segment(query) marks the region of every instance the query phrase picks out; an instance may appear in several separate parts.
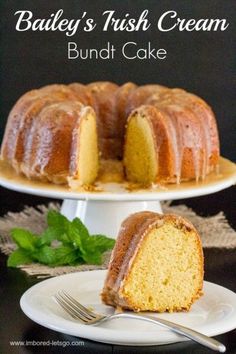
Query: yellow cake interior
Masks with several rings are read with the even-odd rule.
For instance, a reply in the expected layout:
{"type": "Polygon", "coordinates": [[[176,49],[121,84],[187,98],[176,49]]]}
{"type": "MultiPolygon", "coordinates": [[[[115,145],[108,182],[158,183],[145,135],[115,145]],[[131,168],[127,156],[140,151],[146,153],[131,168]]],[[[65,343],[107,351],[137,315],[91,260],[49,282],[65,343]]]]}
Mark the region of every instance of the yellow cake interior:
{"type": "Polygon", "coordinates": [[[182,230],[178,228],[172,223],[166,223],[162,226],[154,229],[147,235],[138,251],[130,271],[127,276],[120,290],[120,295],[136,310],[145,310],[162,312],[167,310],[168,311],[188,310],[191,304],[200,294],[202,286],[202,276],[203,272],[202,265],[202,257],[197,236],[195,231],[182,230]]]}
{"type": "Polygon", "coordinates": [[[98,139],[97,134],[96,119],[94,115],[90,113],[88,113],[85,118],[82,119],[80,127],[79,147],[79,152],[78,171],[79,179],[81,184],[89,184],[93,183],[97,176],[98,172],[98,165],[99,163],[98,158],[99,154],[98,149],[98,139]]]}
{"type": "Polygon", "coordinates": [[[137,114],[130,118],[128,126],[127,124],[126,141],[124,155],[124,164],[126,169],[126,173],[127,179],[134,182],[143,183],[148,183],[152,182],[156,179],[158,166],[157,155],[155,151],[155,147],[151,129],[150,125],[146,118],[138,114],[137,114]]]}

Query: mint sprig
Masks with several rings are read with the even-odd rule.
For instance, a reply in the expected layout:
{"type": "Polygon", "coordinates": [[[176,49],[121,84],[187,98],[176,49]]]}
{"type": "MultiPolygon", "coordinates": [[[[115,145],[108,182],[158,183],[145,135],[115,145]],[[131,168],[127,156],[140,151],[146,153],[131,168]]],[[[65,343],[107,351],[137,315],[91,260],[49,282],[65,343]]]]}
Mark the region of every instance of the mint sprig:
{"type": "Polygon", "coordinates": [[[11,235],[18,248],[9,255],[7,263],[8,267],[16,267],[19,265],[35,262],[41,263],[53,267],[61,265],[95,264],[100,265],[102,262],[102,256],[105,251],[113,248],[115,241],[112,239],[104,235],[90,235],[88,230],[78,217],[71,221],[55,210],[50,210],[47,215],[47,222],[48,226],[44,232],[40,235],[36,235],[28,230],[17,228],[11,230],[11,235]]]}

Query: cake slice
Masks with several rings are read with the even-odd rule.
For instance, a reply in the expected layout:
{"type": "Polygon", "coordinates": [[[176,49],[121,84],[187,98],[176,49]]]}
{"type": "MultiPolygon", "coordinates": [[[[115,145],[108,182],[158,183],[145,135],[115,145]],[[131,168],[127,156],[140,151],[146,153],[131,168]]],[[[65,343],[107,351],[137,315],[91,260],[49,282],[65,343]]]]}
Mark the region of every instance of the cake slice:
{"type": "Polygon", "coordinates": [[[160,182],[169,183],[179,183],[186,180],[196,180],[203,179],[212,171],[216,168],[217,163],[219,156],[219,151],[216,146],[217,134],[213,122],[214,116],[209,109],[199,102],[196,98],[192,98],[179,96],[176,98],[173,93],[167,100],[162,97],[161,101],[153,100],[151,105],[147,104],[143,105],[132,111],[128,118],[126,128],[124,148],[124,165],[127,179],[132,182],[147,185],[160,182]]]}
{"type": "Polygon", "coordinates": [[[173,215],[162,215],[149,211],[132,214],[122,224],[111,258],[107,276],[101,296],[104,303],[112,306],[135,311],[140,311],[171,312],[176,311],[189,310],[192,303],[202,294],[203,278],[203,253],[200,238],[196,230],[191,223],[179,216],[173,215]]]}
{"type": "Polygon", "coordinates": [[[50,103],[42,107],[37,119],[30,119],[27,130],[28,134],[27,143],[22,149],[21,156],[20,170],[29,178],[39,179],[45,181],[52,181],[58,184],[67,182],[71,183],[75,178],[78,185],[92,184],[96,178],[98,171],[98,159],[99,155],[97,139],[96,117],[93,109],[74,101],[57,102],[50,103]]]}

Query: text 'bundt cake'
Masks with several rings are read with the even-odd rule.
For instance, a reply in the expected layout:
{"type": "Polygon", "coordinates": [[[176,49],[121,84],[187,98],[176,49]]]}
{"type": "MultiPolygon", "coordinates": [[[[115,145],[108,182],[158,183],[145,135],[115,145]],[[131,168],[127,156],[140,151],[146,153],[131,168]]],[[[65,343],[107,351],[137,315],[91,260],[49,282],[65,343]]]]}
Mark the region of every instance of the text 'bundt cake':
{"type": "Polygon", "coordinates": [[[81,184],[92,184],[96,179],[100,165],[108,167],[113,166],[114,162],[123,161],[124,172],[127,180],[143,184],[149,184],[161,181],[178,183],[184,180],[204,178],[207,174],[216,168],[219,158],[219,143],[217,127],[214,115],[210,107],[200,98],[181,89],[171,89],[158,85],[145,85],[139,87],[132,83],[127,83],[121,86],[108,82],[97,82],[86,85],[76,83],[68,85],[51,85],[35,90],[29,91],[19,99],[10,112],[3,140],[1,151],[1,158],[13,167],[18,173],[22,173],[29,178],[50,181],[57,183],[69,183],[74,180],[81,184]]]}
{"type": "Polygon", "coordinates": [[[115,307],[137,311],[144,311],[169,312],[185,310],[189,310],[192,303],[202,294],[203,278],[203,253],[200,238],[196,230],[191,223],[179,216],[173,215],[162,215],[149,211],[132,214],[122,223],[118,237],[112,253],[107,275],[101,296],[104,303],[115,307]]]}

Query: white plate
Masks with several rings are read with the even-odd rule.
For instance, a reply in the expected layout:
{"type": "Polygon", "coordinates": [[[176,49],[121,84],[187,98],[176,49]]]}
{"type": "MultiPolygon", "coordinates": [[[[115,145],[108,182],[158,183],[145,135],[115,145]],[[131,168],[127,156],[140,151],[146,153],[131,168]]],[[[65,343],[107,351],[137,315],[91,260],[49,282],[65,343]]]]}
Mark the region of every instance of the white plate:
{"type": "Polygon", "coordinates": [[[18,175],[2,161],[0,161],[0,185],[6,188],[20,192],[36,195],[62,199],[92,200],[117,201],[129,201],[170,200],[187,198],[210,194],[220,191],[231,186],[236,183],[236,165],[232,162],[220,156],[219,169],[219,174],[210,174],[204,181],[194,182],[196,181],[184,182],[179,185],[174,184],[170,184],[160,187],[156,187],[152,189],[135,190],[131,192],[125,188],[125,184],[119,183],[101,183],[102,191],[96,192],[81,190],[71,190],[65,185],[58,185],[50,183],[45,183],[37,181],[32,181],[21,175],[18,175]]]}
{"type": "MultiPolygon", "coordinates": [[[[130,319],[118,319],[96,326],[88,326],[81,324],[70,318],[59,306],[52,297],[59,289],[65,289],[80,300],[84,305],[88,305],[98,312],[105,313],[112,313],[114,310],[110,307],[102,304],[99,295],[102,288],[106,272],[102,270],[96,271],[80,272],[60,276],[43,281],[35,285],[24,293],[20,301],[21,308],[27,316],[37,323],[46,327],[63,333],[81,337],[100,342],[124,345],[156,345],[177,342],[186,340],[185,337],[179,336],[166,329],[151,323],[130,319]]],[[[204,282],[204,294],[192,307],[190,312],[186,313],[158,314],[159,317],[190,327],[207,335],[212,336],[227,332],[236,327],[236,294],[229,290],[213,283],[204,282]]]]}

